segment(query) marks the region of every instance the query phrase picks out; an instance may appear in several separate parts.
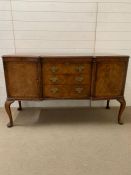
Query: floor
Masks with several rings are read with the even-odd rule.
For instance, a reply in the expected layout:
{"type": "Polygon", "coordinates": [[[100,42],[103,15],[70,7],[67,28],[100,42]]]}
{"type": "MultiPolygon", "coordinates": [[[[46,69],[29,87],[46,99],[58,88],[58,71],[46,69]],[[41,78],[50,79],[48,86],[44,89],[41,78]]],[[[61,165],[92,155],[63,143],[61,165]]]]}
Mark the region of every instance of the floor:
{"type": "Polygon", "coordinates": [[[72,175],[131,175],[131,107],[127,107],[123,115],[125,124],[123,125],[118,125],[117,120],[118,108],[112,108],[109,110],[102,108],[58,108],[47,108],[43,109],[37,108],[25,108],[20,112],[13,108],[12,110],[15,126],[12,128],[7,128],[6,125],[8,119],[4,109],[0,108],[0,175],[72,175]]]}

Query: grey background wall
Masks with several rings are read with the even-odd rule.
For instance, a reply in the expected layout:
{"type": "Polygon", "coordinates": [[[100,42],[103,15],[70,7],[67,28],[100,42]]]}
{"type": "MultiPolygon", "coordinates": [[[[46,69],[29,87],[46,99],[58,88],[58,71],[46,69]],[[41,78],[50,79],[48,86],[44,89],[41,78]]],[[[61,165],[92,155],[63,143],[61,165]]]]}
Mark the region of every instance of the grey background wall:
{"type": "MultiPolygon", "coordinates": [[[[77,54],[81,55],[85,55],[88,53],[95,53],[100,52],[109,53],[122,54],[131,55],[131,0],[126,1],[122,0],[111,0],[113,1],[105,0],[89,0],[20,0],[0,0],[0,56],[4,54],[11,54],[32,53],[37,55],[42,54],[42,55],[51,54],[73,55],[77,54]]],[[[47,101],[45,102],[24,102],[24,106],[44,106],[75,105],[89,105],[89,101],[73,101],[73,103],[69,101],[56,101],[47,101]]],[[[0,58],[0,106],[3,106],[6,97],[5,86],[2,62],[0,58]]],[[[129,65],[127,80],[125,92],[125,96],[127,101],[127,105],[130,106],[131,104],[131,79],[130,75],[131,71],[131,63],[129,65]]],[[[103,102],[92,102],[92,105],[99,105],[100,106],[105,104],[104,100],[103,102]]],[[[113,100],[112,105],[120,105],[114,101],[113,100]]]]}

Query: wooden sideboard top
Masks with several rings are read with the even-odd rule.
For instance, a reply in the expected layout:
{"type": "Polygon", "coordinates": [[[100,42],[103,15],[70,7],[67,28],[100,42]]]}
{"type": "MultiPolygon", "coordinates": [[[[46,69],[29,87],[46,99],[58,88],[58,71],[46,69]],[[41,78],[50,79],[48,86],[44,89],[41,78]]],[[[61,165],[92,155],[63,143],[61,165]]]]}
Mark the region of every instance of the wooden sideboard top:
{"type": "Polygon", "coordinates": [[[58,54],[51,54],[39,55],[33,54],[35,55],[31,54],[21,54],[7,55],[3,55],[2,58],[12,57],[15,58],[13,57],[17,58],[18,56],[18,58],[22,57],[20,58],[24,57],[25,59],[25,57],[32,58],[62,58],[60,57],[65,58],[74,58],[72,57],[78,58],[82,58],[80,57],[85,58],[89,57],[88,58],[90,57],[93,58],[106,57],[111,58],[109,57],[118,58],[118,57],[122,58],[120,57],[125,58],[129,58],[129,57],[128,55],[112,54],[106,53],[108,54],[104,53],[98,53],[94,54],[83,54],[85,55],[73,54],[70,55],[66,54],[68,55],[64,54],[63,55],[61,54],[62,55],[58,54]]]}
{"type": "Polygon", "coordinates": [[[42,62],[49,61],[57,62],[61,61],[59,62],[65,61],[63,62],[68,61],[72,61],[70,60],[77,62],[77,60],[80,60],[85,62],[90,61],[96,60],[99,61],[107,61],[111,60],[110,61],[114,60],[114,59],[118,61],[118,60],[121,61],[127,61],[129,58],[129,56],[125,55],[117,55],[109,54],[105,55],[107,54],[102,54],[92,55],[92,56],[88,54],[89,55],[43,55],[39,56],[33,55],[34,56],[30,55],[25,55],[21,54],[23,55],[4,55],[2,56],[3,60],[4,61],[36,61],[41,60],[42,62]],[[17,59],[18,57],[18,60],[17,59]]]}

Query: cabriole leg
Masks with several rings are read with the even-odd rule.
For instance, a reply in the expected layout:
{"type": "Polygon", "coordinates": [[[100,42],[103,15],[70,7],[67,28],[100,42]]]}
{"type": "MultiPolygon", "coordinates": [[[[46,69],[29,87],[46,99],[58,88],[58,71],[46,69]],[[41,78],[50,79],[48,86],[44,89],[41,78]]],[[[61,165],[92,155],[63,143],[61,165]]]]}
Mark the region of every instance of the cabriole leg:
{"type": "Polygon", "coordinates": [[[18,101],[19,107],[16,109],[20,111],[21,109],[22,111],[21,101],[18,101]]]}
{"type": "Polygon", "coordinates": [[[9,124],[8,122],[7,127],[12,127],[13,125],[13,121],[10,107],[11,105],[14,101],[15,100],[6,100],[5,105],[5,109],[8,115],[9,119],[9,124]]]}
{"type": "Polygon", "coordinates": [[[109,104],[110,100],[107,100],[107,104],[106,109],[110,109],[110,108],[109,104]]]}
{"type": "Polygon", "coordinates": [[[123,123],[121,118],[122,116],[122,114],[126,106],[126,102],[124,98],[124,97],[117,99],[120,103],[120,107],[118,117],[118,123],[122,125],[123,123]]]}

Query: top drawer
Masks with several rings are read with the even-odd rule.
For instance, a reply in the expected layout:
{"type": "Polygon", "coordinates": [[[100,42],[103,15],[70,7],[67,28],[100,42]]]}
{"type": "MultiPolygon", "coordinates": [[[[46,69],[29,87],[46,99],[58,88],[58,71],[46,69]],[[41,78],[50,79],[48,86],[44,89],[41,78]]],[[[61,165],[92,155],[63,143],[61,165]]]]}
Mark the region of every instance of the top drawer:
{"type": "Polygon", "coordinates": [[[44,72],[46,74],[80,74],[80,73],[84,74],[88,74],[89,72],[90,69],[91,71],[91,63],[67,63],[69,62],[61,63],[47,63],[47,62],[43,64],[44,72]]]}

